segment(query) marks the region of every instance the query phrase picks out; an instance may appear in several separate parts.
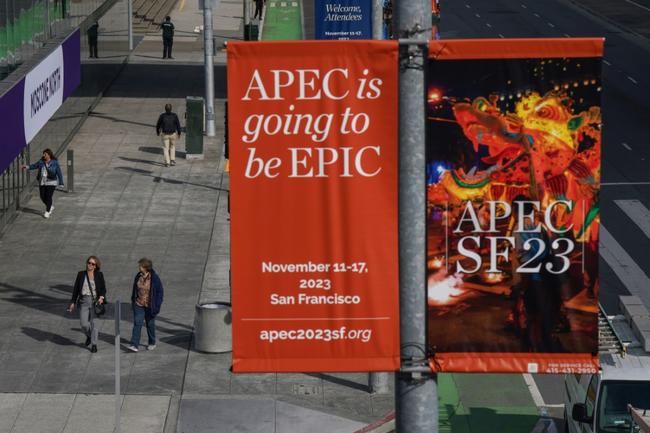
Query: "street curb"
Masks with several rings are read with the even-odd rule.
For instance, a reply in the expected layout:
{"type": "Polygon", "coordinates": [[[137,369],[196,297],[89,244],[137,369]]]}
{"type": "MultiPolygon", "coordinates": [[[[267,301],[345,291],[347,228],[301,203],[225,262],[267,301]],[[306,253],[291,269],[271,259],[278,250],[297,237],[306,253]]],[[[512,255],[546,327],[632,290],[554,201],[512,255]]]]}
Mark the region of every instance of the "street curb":
{"type": "Polygon", "coordinates": [[[393,412],[383,418],[365,427],[360,430],[355,431],[354,433],[391,433],[395,432],[395,413],[393,412]]]}

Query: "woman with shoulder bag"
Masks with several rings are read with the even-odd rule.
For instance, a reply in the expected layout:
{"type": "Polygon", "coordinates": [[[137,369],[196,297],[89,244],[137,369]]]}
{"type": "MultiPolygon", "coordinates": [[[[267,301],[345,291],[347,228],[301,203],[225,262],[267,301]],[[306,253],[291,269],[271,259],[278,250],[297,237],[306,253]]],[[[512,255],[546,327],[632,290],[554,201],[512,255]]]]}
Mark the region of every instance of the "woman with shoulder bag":
{"type": "Polygon", "coordinates": [[[49,218],[54,208],[53,203],[53,197],[54,191],[58,185],[64,185],[63,175],[57,159],[50,149],[45,149],[40,160],[35,163],[28,166],[23,164],[22,170],[38,170],[37,179],[39,186],[39,192],[41,200],[45,204],[46,209],[43,215],[44,218],[49,218]]]}
{"type": "Polygon", "coordinates": [[[69,313],[73,311],[79,303],[81,327],[86,336],[85,346],[91,345],[91,353],[97,352],[98,328],[95,320],[99,315],[103,314],[106,294],[106,288],[103,275],[100,270],[101,266],[99,259],[95,256],[91,254],[86,261],[86,270],[80,271],[77,275],[72,296],[71,303],[68,309],[69,313]]]}

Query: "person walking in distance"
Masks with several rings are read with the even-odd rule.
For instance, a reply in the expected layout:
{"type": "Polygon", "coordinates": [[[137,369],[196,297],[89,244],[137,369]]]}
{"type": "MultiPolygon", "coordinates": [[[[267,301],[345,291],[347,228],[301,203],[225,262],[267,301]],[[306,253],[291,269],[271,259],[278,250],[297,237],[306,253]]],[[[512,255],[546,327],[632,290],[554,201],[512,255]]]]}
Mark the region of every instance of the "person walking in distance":
{"type": "Polygon", "coordinates": [[[98,22],[96,22],[90,26],[87,31],[89,49],[90,51],[89,58],[98,58],[97,50],[98,36],[98,30],[99,26],[98,22]]]}
{"type": "Polygon", "coordinates": [[[38,170],[37,179],[39,186],[39,192],[41,200],[45,205],[46,209],[42,216],[48,219],[54,209],[53,202],[53,197],[54,191],[58,185],[64,185],[63,175],[57,159],[49,148],[43,151],[42,158],[34,164],[21,166],[23,170],[38,170]]]}
{"type": "Polygon", "coordinates": [[[173,59],[172,54],[172,50],[174,31],[174,26],[171,20],[170,16],[166,16],[165,21],[161,25],[162,30],[163,46],[163,59],[173,59]]]}
{"type": "Polygon", "coordinates": [[[71,302],[67,311],[73,312],[76,306],[79,306],[81,327],[86,337],[85,346],[91,345],[91,353],[97,353],[98,327],[95,321],[97,318],[94,307],[95,302],[101,304],[105,304],[106,294],[106,287],[104,278],[100,269],[102,264],[96,256],[92,255],[86,259],[86,269],[78,272],[75,282],[71,302]]]}
{"type": "Polygon", "coordinates": [[[148,341],[147,350],[154,350],[156,346],[155,327],[155,318],[160,311],[163,300],[163,286],[159,277],[153,268],[151,260],[146,258],[141,258],[138,262],[139,270],[134,279],[131,298],[133,311],[133,327],[131,340],[128,349],[134,352],[138,352],[143,322],[146,323],[148,341]]]}
{"type": "Polygon", "coordinates": [[[255,0],[255,10],[254,14],[253,19],[259,18],[261,21],[262,16],[263,6],[265,2],[265,0],[255,0]]]}
{"type": "Polygon", "coordinates": [[[156,132],[159,137],[162,133],[162,138],[164,162],[165,167],[167,167],[171,164],[172,166],[176,165],[175,160],[175,149],[176,139],[181,137],[181,130],[179,118],[176,113],[172,112],[172,105],[168,103],[165,106],[165,112],[159,116],[156,126],[156,132]]]}

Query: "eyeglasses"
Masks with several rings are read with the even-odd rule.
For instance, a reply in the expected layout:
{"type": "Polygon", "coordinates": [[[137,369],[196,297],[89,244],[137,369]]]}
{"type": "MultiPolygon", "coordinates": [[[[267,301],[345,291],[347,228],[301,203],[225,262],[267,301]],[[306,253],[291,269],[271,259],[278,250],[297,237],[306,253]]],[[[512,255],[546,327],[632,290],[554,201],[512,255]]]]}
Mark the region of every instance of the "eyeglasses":
{"type": "Polygon", "coordinates": [[[93,262],[88,261],[87,264],[89,265],[96,266],[96,264],[97,263],[93,262]]]}

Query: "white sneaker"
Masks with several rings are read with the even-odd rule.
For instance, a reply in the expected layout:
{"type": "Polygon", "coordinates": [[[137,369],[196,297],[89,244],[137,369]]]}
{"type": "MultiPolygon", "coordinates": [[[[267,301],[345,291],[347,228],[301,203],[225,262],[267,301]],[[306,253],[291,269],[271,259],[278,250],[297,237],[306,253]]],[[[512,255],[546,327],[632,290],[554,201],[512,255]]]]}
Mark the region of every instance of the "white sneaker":
{"type": "Polygon", "coordinates": [[[153,345],[149,345],[147,346],[147,350],[150,351],[154,350],[156,347],[156,346],[154,343],[153,345]]]}
{"type": "Polygon", "coordinates": [[[130,345],[126,348],[129,350],[133,352],[138,352],[138,348],[136,346],[130,345]]]}
{"type": "Polygon", "coordinates": [[[47,219],[48,218],[50,218],[51,212],[47,212],[47,211],[43,213],[43,217],[47,219]]]}

